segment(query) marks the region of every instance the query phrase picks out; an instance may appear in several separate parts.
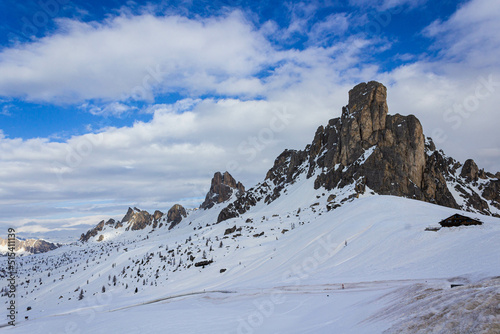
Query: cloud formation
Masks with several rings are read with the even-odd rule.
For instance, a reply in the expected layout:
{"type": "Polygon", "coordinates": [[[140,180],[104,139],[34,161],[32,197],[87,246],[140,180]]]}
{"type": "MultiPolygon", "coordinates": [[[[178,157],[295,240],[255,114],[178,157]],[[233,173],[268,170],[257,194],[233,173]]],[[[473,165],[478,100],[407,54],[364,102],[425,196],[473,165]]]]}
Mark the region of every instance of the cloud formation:
{"type": "Polygon", "coordinates": [[[59,20],[60,33],[4,50],[0,54],[0,95],[26,98],[30,101],[39,101],[55,103],[72,103],[90,99],[113,100],[125,100],[129,98],[141,100],[152,100],[156,90],[167,91],[188,90],[196,94],[217,93],[259,93],[259,86],[252,76],[269,64],[276,61],[270,45],[245,19],[242,13],[235,11],[228,15],[195,20],[179,16],[154,16],[150,14],[131,16],[123,14],[100,23],[85,23],[69,19],[59,20]]]}

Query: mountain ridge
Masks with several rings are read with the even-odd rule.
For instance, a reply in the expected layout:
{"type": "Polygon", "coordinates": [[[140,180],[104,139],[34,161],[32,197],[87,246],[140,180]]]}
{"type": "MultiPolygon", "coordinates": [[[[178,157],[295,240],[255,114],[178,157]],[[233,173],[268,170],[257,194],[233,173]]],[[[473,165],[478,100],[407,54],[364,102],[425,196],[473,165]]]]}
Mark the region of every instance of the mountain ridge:
{"type": "MultiPolygon", "coordinates": [[[[365,193],[405,197],[465,211],[500,217],[500,172],[493,174],[480,169],[473,160],[469,159],[463,164],[446,155],[442,150],[438,150],[430,137],[425,137],[421,123],[414,115],[389,114],[387,99],[387,88],[379,82],[371,81],[357,85],[348,92],[348,104],[342,108],[341,116],[329,120],[327,125],[318,127],[311,143],[302,150],[284,150],[275,160],[273,165],[266,174],[264,181],[247,190],[241,182],[237,182],[229,172],[216,172],[211,181],[211,186],[199,208],[203,211],[216,209],[220,210],[215,223],[238,217],[262,201],[268,204],[280,197],[301,175],[314,179],[314,189],[323,189],[328,196],[326,210],[332,210],[365,193]]],[[[126,224],[125,230],[141,230],[151,225],[153,229],[167,225],[169,230],[181,223],[182,219],[187,217],[186,210],[180,205],[176,204],[170,210],[166,219],[161,211],[156,210],[153,215],[135,208],[130,208],[120,223],[113,220],[103,221],[80,237],[80,241],[87,241],[109,227],[120,228],[126,224]]],[[[104,239],[101,233],[100,242],[104,239]]]]}
{"type": "Polygon", "coordinates": [[[381,195],[393,195],[416,199],[452,208],[500,217],[500,173],[492,174],[479,169],[471,158],[463,165],[452,158],[447,157],[442,150],[438,151],[430,137],[425,138],[420,121],[413,115],[403,116],[399,114],[389,115],[387,103],[387,88],[379,82],[371,81],[359,84],[349,91],[349,102],[342,110],[342,116],[330,120],[327,125],[318,127],[312,143],[306,146],[304,150],[286,150],[277,157],[272,168],[267,172],[265,181],[253,189],[254,193],[247,193],[223,209],[219,215],[218,222],[239,216],[262,199],[268,204],[280,196],[287,184],[291,184],[300,175],[306,173],[308,179],[315,176],[314,189],[324,188],[327,192],[337,188],[352,187],[352,191],[347,198],[339,199],[341,201],[359,196],[369,190],[381,195]]]}
{"type": "MultiPolygon", "coordinates": [[[[56,243],[52,243],[42,239],[20,239],[16,238],[15,243],[14,252],[17,253],[26,252],[24,253],[35,254],[44,253],[58,248],[63,245],[56,243]]],[[[8,243],[8,239],[3,239],[5,238],[0,237],[0,253],[7,253],[8,243]]]]}

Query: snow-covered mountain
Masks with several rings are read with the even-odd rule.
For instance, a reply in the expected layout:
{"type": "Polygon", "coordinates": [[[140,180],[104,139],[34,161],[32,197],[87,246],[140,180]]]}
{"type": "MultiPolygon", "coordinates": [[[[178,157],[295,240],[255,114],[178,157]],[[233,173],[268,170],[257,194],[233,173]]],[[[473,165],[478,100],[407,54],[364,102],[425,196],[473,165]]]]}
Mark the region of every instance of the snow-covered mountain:
{"type": "Polygon", "coordinates": [[[425,138],[421,124],[415,116],[388,115],[387,96],[386,86],[373,81],[355,86],[349,93],[349,104],[344,107],[340,118],[331,119],[326,126],[319,127],[311,144],[301,151],[286,150],[275,160],[274,165],[268,172],[264,181],[248,191],[235,202],[231,203],[221,212],[218,221],[239,216],[261,200],[270,203],[284,193],[288,184],[293,184],[298,177],[303,175],[314,180],[314,189],[324,189],[330,198],[329,208],[338,207],[344,202],[367,192],[372,192],[383,195],[395,195],[424,201],[462,210],[500,217],[500,172],[494,174],[480,170],[473,160],[467,160],[463,165],[452,158],[446,156],[442,150],[437,150],[431,138],[425,138]]]}
{"type": "MultiPolygon", "coordinates": [[[[280,197],[300,176],[315,180],[312,186],[315,190],[323,189],[320,196],[327,196],[328,202],[325,207],[329,210],[334,209],[364,193],[372,193],[405,197],[472,212],[500,217],[500,172],[494,174],[480,170],[473,160],[469,159],[463,165],[436,148],[431,138],[425,138],[421,124],[415,116],[388,115],[386,86],[374,81],[357,85],[349,93],[349,102],[343,109],[341,117],[329,120],[328,125],[318,127],[312,143],[300,151],[286,150],[277,157],[272,168],[267,172],[264,181],[247,190],[228,173],[215,173],[205,200],[199,207],[204,210],[211,209],[216,204],[227,203],[217,216],[217,222],[240,216],[262,201],[268,204],[280,197]],[[237,198],[232,200],[234,194],[237,198]]],[[[80,237],[83,242],[96,235],[103,240],[104,236],[98,233],[108,225],[112,228],[141,229],[152,224],[156,227],[163,214],[160,210],[152,215],[145,211],[130,209],[120,222],[102,221],[93,229],[80,237]]],[[[179,223],[183,216],[177,214],[178,220],[171,228],[179,223]]],[[[174,208],[185,210],[177,204],[174,208]]]]}
{"type": "MultiPolygon", "coordinates": [[[[34,254],[42,253],[50,251],[55,249],[61,246],[60,244],[54,243],[49,242],[42,239],[27,239],[23,240],[15,238],[15,243],[14,250],[17,255],[34,254]]],[[[0,238],[0,254],[5,254],[9,252],[8,247],[8,239],[0,238]]]]}
{"type": "MultiPolygon", "coordinates": [[[[262,182],[247,190],[227,173],[215,173],[204,209],[186,210],[173,206],[171,215],[157,211],[152,215],[136,208],[130,209],[121,221],[103,221],[81,237],[81,241],[49,252],[17,259],[18,285],[17,289],[18,324],[7,328],[13,333],[110,333],[458,333],[495,333],[500,323],[500,223],[498,205],[498,176],[479,170],[471,160],[462,165],[437,150],[430,139],[425,139],[418,121],[414,116],[387,115],[384,85],[372,82],[356,86],[349,94],[350,98],[341,118],[332,120],[317,131],[312,144],[301,151],[286,151],[278,157],[262,182]],[[442,220],[455,214],[466,215],[481,221],[482,225],[436,228],[442,220]]],[[[4,290],[2,301],[9,302],[4,290]]]]}

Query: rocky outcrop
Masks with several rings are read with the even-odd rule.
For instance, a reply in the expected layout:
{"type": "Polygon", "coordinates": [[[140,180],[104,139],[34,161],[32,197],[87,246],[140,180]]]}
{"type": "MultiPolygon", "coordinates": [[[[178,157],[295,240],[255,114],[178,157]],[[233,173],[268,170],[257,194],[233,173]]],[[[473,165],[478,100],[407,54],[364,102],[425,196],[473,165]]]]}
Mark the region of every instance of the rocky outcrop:
{"type": "Polygon", "coordinates": [[[181,205],[175,204],[167,213],[167,215],[157,209],[152,215],[148,212],[134,207],[133,209],[129,207],[127,212],[120,222],[110,218],[106,223],[104,220],[99,223],[93,228],[80,236],[80,241],[85,242],[94,237],[100,234],[98,242],[105,239],[103,235],[99,233],[108,229],[116,229],[125,228],[125,231],[131,231],[142,230],[148,227],[153,229],[160,228],[168,225],[170,230],[181,222],[183,218],[187,217],[187,212],[181,205]]]}
{"type": "Polygon", "coordinates": [[[235,191],[237,194],[241,195],[245,190],[244,186],[240,182],[236,182],[236,181],[227,171],[223,174],[216,172],[213,176],[210,189],[206,196],[205,200],[200,206],[201,209],[210,209],[215,205],[229,200],[235,191]]]}
{"type": "Polygon", "coordinates": [[[461,171],[460,176],[464,178],[469,182],[474,181],[478,181],[479,175],[479,169],[476,163],[471,159],[467,159],[469,160],[466,160],[463,166],[461,171]]]}
{"type": "MultiPolygon", "coordinates": [[[[122,218],[121,222],[124,223],[122,222],[127,222],[131,220],[134,214],[134,209],[133,209],[130,207],[129,207],[127,212],[126,215],[122,218]]],[[[136,210],[139,211],[141,210],[136,210]]]]}
{"type": "Polygon", "coordinates": [[[157,210],[156,210],[153,215],[153,229],[157,228],[159,226],[161,219],[162,218],[164,214],[161,211],[157,210]]]}
{"type": "MultiPolygon", "coordinates": [[[[15,243],[14,252],[24,252],[32,254],[44,253],[58,248],[62,245],[53,243],[40,239],[31,239],[21,240],[16,238],[15,243]]],[[[8,239],[4,239],[0,237],[0,247],[3,249],[7,249],[8,245],[8,239]]]]}
{"type": "Polygon", "coordinates": [[[142,230],[148,226],[152,224],[153,218],[147,211],[140,210],[136,208],[130,213],[131,208],[130,207],[126,215],[122,220],[122,224],[128,223],[125,231],[132,230],[142,230]]]}
{"type": "Polygon", "coordinates": [[[349,104],[343,108],[341,119],[332,119],[326,128],[320,127],[317,132],[312,144],[306,149],[309,165],[309,177],[320,168],[320,172],[315,181],[315,188],[323,187],[329,190],[338,187],[342,188],[355,182],[358,186],[358,192],[362,192],[367,187],[380,194],[386,194],[423,199],[423,195],[420,189],[426,162],[425,155],[425,140],[421,124],[415,116],[387,115],[386,88],[381,84],[374,82],[359,84],[349,92],[349,104]]]}
{"type": "Polygon", "coordinates": [[[82,234],[79,240],[83,242],[85,242],[89,240],[91,238],[96,236],[99,232],[103,230],[105,225],[105,221],[103,219],[101,222],[96,225],[96,226],[85,233],[82,233],[82,234]]]}
{"type": "Polygon", "coordinates": [[[493,180],[486,184],[483,189],[484,189],[482,193],[482,197],[491,202],[490,203],[490,204],[500,210],[500,179],[497,172],[496,180],[493,180]]]}
{"type": "Polygon", "coordinates": [[[218,222],[241,215],[263,198],[266,203],[274,201],[289,184],[293,184],[299,175],[307,174],[307,178],[314,177],[314,185],[316,189],[323,188],[328,191],[336,189],[349,189],[352,193],[349,198],[356,197],[369,189],[377,194],[401,196],[425,201],[453,208],[458,208],[490,215],[498,215],[496,208],[500,206],[498,173],[494,175],[479,169],[473,160],[467,160],[463,166],[452,158],[446,157],[442,151],[437,151],[431,139],[424,137],[422,126],[416,116],[388,115],[387,90],[385,86],[373,81],[355,86],[349,93],[349,101],[347,106],[343,107],[341,117],[330,120],[326,126],[320,126],[317,130],[312,143],[303,150],[286,150],[275,160],[274,165],[267,173],[265,181],[230,204],[220,212],[218,222]]]}
{"type": "Polygon", "coordinates": [[[452,158],[445,157],[443,153],[435,150],[435,145],[429,137],[426,146],[427,157],[426,166],[423,175],[422,191],[425,197],[429,202],[453,208],[459,208],[459,206],[448,188],[446,180],[446,176],[455,173],[458,166],[452,158]]]}
{"type": "Polygon", "coordinates": [[[167,224],[171,224],[168,228],[169,230],[173,228],[179,224],[182,220],[183,218],[187,217],[187,214],[185,208],[178,204],[176,204],[168,211],[167,216],[167,224]]]}

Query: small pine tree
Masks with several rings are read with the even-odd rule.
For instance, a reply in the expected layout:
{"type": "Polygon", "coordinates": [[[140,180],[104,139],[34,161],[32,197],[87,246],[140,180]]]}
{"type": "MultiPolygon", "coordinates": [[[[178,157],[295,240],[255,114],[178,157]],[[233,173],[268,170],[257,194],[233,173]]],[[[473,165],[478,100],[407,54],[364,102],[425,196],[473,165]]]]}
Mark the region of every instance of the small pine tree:
{"type": "Polygon", "coordinates": [[[134,293],[137,293],[138,292],[138,288],[136,286],[134,293]]]}
{"type": "Polygon", "coordinates": [[[84,297],[84,293],[83,289],[81,289],[78,299],[78,300],[82,300],[84,297]]]}
{"type": "Polygon", "coordinates": [[[106,291],[104,284],[102,287],[102,293],[105,293],[106,291]]]}
{"type": "Polygon", "coordinates": [[[221,240],[219,247],[220,248],[224,247],[223,246],[223,242],[221,240]]]}

